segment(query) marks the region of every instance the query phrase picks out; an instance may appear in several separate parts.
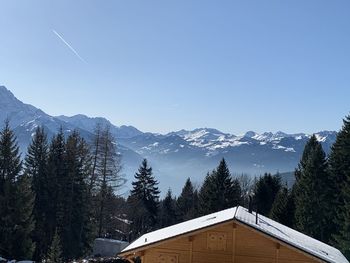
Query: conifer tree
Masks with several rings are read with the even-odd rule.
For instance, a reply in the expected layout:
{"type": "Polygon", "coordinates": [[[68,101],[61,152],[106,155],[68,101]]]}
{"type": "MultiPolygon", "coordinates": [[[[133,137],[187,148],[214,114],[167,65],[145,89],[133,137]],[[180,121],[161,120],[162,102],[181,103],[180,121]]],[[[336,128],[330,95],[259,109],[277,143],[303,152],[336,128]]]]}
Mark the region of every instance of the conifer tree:
{"type": "Polygon", "coordinates": [[[172,225],[176,223],[176,214],[175,205],[176,203],[172,195],[171,189],[169,187],[166,197],[162,200],[161,204],[159,220],[160,227],[166,227],[172,225]]]}
{"type": "Polygon", "coordinates": [[[238,205],[239,200],[238,200],[241,193],[240,187],[237,187],[236,181],[235,184],[235,189],[233,186],[233,181],[230,172],[226,163],[225,159],[222,159],[219,164],[215,172],[215,178],[217,190],[217,202],[218,211],[238,205]]]}
{"type": "Polygon", "coordinates": [[[22,166],[22,162],[20,158],[19,150],[14,133],[10,128],[8,119],[0,134],[0,222],[0,252],[2,256],[21,259],[26,258],[31,258],[34,246],[31,240],[31,236],[33,228],[32,210],[33,208],[33,194],[31,188],[30,181],[28,177],[21,175],[22,166]]]}
{"type": "Polygon", "coordinates": [[[295,208],[293,194],[291,190],[290,190],[285,186],[283,186],[277,194],[272,206],[269,217],[274,220],[284,225],[291,227],[293,227],[293,223],[295,208]]]}
{"type": "Polygon", "coordinates": [[[210,174],[207,175],[199,193],[199,209],[201,214],[206,214],[218,211],[235,206],[237,206],[240,202],[241,195],[241,191],[240,186],[238,180],[232,180],[231,175],[226,163],[225,159],[222,159],[219,164],[216,170],[215,170],[210,174]]]}
{"type": "Polygon", "coordinates": [[[329,158],[330,173],[331,179],[329,184],[332,190],[332,196],[331,194],[327,197],[333,201],[330,211],[334,216],[334,223],[333,236],[335,245],[342,251],[347,258],[350,258],[350,184],[350,115],[343,120],[343,126],[341,130],[337,135],[336,142],[333,144],[329,158]]]}
{"type": "Polygon", "coordinates": [[[128,201],[130,205],[130,211],[129,215],[132,222],[131,228],[132,232],[132,237],[137,237],[144,233],[154,229],[157,222],[158,210],[159,196],[160,192],[158,189],[158,183],[152,174],[152,168],[148,166],[147,160],[144,159],[138,171],[135,175],[135,181],[132,182],[133,189],[131,190],[131,194],[128,201]]]}
{"type": "Polygon", "coordinates": [[[193,199],[194,209],[194,213],[193,218],[195,218],[199,216],[199,194],[198,189],[195,189],[194,193],[193,194],[193,199]]]}
{"type": "Polygon", "coordinates": [[[215,182],[214,171],[211,173],[207,173],[207,174],[201,187],[198,194],[198,211],[199,215],[204,215],[209,214],[213,212],[218,211],[216,207],[216,204],[217,200],[215,199],[216,191],[215,182]]]}
{"type": "Polygon", "coordinates": [[[88,190],[88,186],[87,182],[90,170],[89,169],[89,160],[88,147],[84,140],[80,137],[79,132],[75,131],[70,135],[69,135],[66,142],[64,158],[65,164],[65,171],[64,178],[61,178],[60,182],[64,184],[60,186],[61,191],[60,195],[58,211],[58,230],[60,234],[62,245],[63,257],[67,259],[80,257],[85,253],[90,241],[89,224],[88,226],[90,213],[87,201],[88,190]]]}
{"type": "Polygon", "coordinates": [[[32,240],[32,233],[34,229],[33,210],[34,199],[34,195],[31,186],[31,179],[26,175],[20,175],[16,182],[16,197],[14,211],[13,222],[13,228],[12,239],[13,257],[19,260],[31,259],[35,248],[35,244],[32,240]]]}
{"type": "Polygon", "coordinates": [[[329,224],[328,210],[330,207],[328,194],[330,193],[329,188],[329,176],[327,172],[327,163],[326,156],[322,148],[315,135],[313,135],[306,144],[304,152],[297,171],[295,190],[295,220],[296,228],[300,231],[315,238],[328,243],[330,237],[328,228],[329,224]]]}
{"type": "Polygon", "coordinates": [[[46,208],[46,226],[47,245],[52,240],[60,222],[62,226],[63,210],[62,205],[65,198],[65,184],[66,176],[65,153],[65,140],[62,128],[61,128],[58,133],[53,137],[49,146],[48,163],[47,186],[48,198],[49,202],[46,208]]]}
{"type": "Polygon", "coordinates": [[[61,243],[59,235],[57,231],[55,231],[52,241],[47,254],[46,261],[46,262],[51,263],[63,263],[61,243]]]}
{"type": "Polygon", "coordinates": [[[179,223],[180,222],[192,219],[196,216],[195,202],[194,197],[194,189],[191,181],[189,177],[186,181],[181,193],[177,200],[176,205],[177,215],[179,223]]]}
{"type": "Polygon", "coordinates": [[[25,158],[25,174],[32,179],[32,188],[35,194],[33,213],[35,224],[35,228],[33,234],[33,240],[36,245],[34,256],[33,256],[35,260],[39,261],[42,256],[46,254],[48,246],[49,240],[46,234],[47,227],[46,223],[47,209],[51,200],[49,200],[48,185],[49,184],[47,175],[48,171],[48,145],[46,133],[43,128],[38,127],[35,132],[34,136],[30,145],[29,145],[27,154],[25,158]]]}
{"type": "Polygon", "coordinates": [[[239,179],[237,178],[233,178],[232,181],[231,199],[231,205],[229,206],[233,207],[242,204],[243,200],[242,193],[242,191],[239,179]]]}
{"type": "Polygon", "coordinates": [[[279,175],[264,174],[264,176],[260,177],[257,181],[254,188],[254,203],[258,212],[258,213],[262,214],[266,216],[269,214],[277,194],[279,191],[281,187],[281,180],[279,175]]]}

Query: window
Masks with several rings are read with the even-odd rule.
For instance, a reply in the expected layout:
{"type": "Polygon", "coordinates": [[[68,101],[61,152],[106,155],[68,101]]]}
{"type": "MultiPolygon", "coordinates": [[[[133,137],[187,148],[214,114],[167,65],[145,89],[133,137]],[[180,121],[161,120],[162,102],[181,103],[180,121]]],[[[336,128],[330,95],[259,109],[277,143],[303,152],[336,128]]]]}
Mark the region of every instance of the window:
{"type": "Polygon", "coordinates": [[[227,237],[226,233],[220,232],[209,232],[207,236],[207,247],[209,250],[220,251],[225,251],[226,249],[227,237]]]}
{"type": "Polygon", "coordinates": [[[176,254],[163,253],[159,253],[157,259],[157,263],[178,263],[178,255],[176,254]]]}

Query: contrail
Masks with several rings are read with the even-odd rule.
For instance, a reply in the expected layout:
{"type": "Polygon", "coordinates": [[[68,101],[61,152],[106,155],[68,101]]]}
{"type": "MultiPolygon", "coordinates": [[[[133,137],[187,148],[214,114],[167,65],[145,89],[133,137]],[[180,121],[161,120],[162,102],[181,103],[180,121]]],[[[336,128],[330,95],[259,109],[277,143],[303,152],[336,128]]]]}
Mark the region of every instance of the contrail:
{"type": "Polygon", "coordinates": [[[53,29],[52,31],[66,46],[79,58],[82,62],[87,63],[79,54],[64,38],[57,32],[53,29]]]}

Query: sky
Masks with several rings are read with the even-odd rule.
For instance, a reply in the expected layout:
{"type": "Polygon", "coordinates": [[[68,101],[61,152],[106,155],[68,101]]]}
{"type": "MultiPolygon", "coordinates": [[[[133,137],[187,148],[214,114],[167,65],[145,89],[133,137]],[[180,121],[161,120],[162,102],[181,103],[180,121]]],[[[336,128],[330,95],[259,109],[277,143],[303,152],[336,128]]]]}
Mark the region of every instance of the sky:
{"type": "Polygon", "coordinates": [[[116,125],[132,125],[143,131],[164,133],[175,130],[211,127],[235,134],[240,134],[250,130],[258,131],[315,132],[322,130],[340,130],[343,119],[350,111],[350,1],[302,0],[285,1],[253,0],[236,1],[232,0],[151,0],[145,1],[123,0],[86,0],[34,1],[0,0],[0,85],[4,85],[21,100],[37,107],[52,115],[73,115],[82,113],[92,117],[99,116],[106,117],[116,125]]]}

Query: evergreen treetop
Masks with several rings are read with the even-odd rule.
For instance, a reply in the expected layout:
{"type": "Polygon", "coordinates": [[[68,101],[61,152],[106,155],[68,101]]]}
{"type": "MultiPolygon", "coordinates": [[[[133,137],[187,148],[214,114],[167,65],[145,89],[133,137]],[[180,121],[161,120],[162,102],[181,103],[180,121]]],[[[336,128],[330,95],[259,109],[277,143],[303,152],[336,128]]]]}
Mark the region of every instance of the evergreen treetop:
{"type": "Polygon", "coordinates": [[[189,177],[186,181],[181,193],[177,200],[176,205],[178,218],[179,222],[180,222],[191,219],[195,216],[194,197],[194,189],[191,181],[189,177]]]}
{"type": "Polygon", "coordinates": [[[330,184],[329,176],[327,172],[327,160],[321,144],[317,139],[315,135],[312,135],[306,145],[302,158],[298,167],[295,187],[295,203],[296,207],[295,214],[295,223],[298,230],[315,238],[328,243],[331,232],[328,228],[329,217],[328,212],[331,208],[330,199],[329,182],[330,184]]]}
{"type": "Polygon", "coordinates": [[[138,170],[135,174],[135,179],[132,183],[133,188],[129,197],[128,201],[130,208],[130,216],[132,223],[132,237],[136,237],[150,230],[154,229],[157,223],[157,219],[159,206],[159,196],[160,192],[158,188],[158,182],[154,177],[152,173],[152,168],[148,166],[148,163],[146,159],[144,159],[141,164],[138,170]]]}
{"type": "Polygon", "coordinates": [[[266,174],[258,179],[255,185],[254,192],[254,202],[256,206],[257,211],[261,214],[265,215],[266,217],[270,213],[272,206],[277,194],[280,191],[281,187],[281,179],[279,175],[273,175],[266,173],[266,174]]]}

